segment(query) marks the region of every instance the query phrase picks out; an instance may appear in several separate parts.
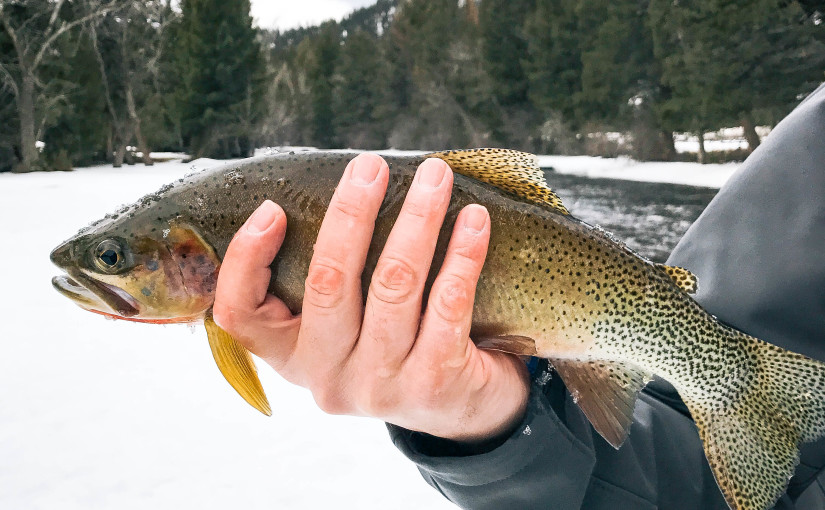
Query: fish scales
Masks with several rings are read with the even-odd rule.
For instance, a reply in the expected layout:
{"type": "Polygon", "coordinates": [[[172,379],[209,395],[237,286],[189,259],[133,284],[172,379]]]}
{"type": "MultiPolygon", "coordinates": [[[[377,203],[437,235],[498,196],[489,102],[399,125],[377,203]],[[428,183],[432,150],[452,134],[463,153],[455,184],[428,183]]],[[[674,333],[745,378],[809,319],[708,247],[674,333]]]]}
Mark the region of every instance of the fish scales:
{"type": "MultiPolygon", "coordinates": [[[[431,154],[448,162],[455,172],[453,192],[427,280],[428,290],[441,266],[457,215],[464,206],[478,202],[489,210],[492,225],[489,249],[476,292],[471,335],[479,347],[548,358],[595,429],[617,449],[629,433],[636,396],[653,375],[661,376],[675,386],[696,422],[712,470],[731,509],[767,509],[783,492],[799,458],[797,444],[825,434],[825,364],[760,341],[719,322],[688,295],[696,290],[696,278],[685,269],[660,265],[642,258],[609,234],[572,217],[547,185],[532,156],[513,151],[485,149],[431,154]]],[[[353,154],[333,152],[312,152],[258,158],[189,176],[91,225],[52,252],[52,260],[68,273],[54,280],[55,287],[84,308],[116,318],[159,323],[204,320],[214,357],[225,377],[248,402],[266,414],[271,413],[249,354],[211,320],[210,312],[220,262],[234,233],[263,200],[272,199],[284,209],[288,220],[286,238],[272,266],[271,292],[284,300],[293,312],[299,313],[315,239],[339,178],[353,154]]],[[[391,178],[376,223],[362,278],[363,296],[417,169],[426,156],[386,156],[391,178]]]]}

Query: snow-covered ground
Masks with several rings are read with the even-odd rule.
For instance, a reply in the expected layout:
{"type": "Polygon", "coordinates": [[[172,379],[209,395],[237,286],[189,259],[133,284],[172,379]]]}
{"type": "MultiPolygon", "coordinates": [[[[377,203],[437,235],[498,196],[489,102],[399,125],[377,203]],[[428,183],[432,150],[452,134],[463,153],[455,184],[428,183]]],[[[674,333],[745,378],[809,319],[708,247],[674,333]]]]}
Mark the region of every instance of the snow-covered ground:
{"type": "Polygon", "coordinates": [[[687,162],[641,162],[628,158],[605,158],[586,156],[539,156],[539,165],[544,168],[552,167],[556,172],[592,177],[654,182],[663,182],[715,188],[721,187],[739,167],[740,163],[710,164],[702,164],[687,162]]]}
{"type": "MultiPolygon", "coordinates": [[[[541,168],[551,168],[560,173],[596,178],[608,178],[637,181],[670,183],[715,188],[721,187],[739,167],[740,163],[710,164],[701,164],[689,162],[639,162],[627,157],[607,158],[588,156],[568,156],[538,155],[538,161],[541,168]]],[[[388,149],[374,152],[384,155],[425,155],[426,151],[388,149]]],[[[317,150],[311,147],[282,147],[278,148],[259,149],[258,154],[276,153],[281,151],[298,150],[317,150]]]]}
{"type": "MultiPolygon", "coordinates": [[[[79,169],[71,173],[0,174],[0,266],[3,354],[0,358],[0,509],[228,509],[314,509],[324,507],[370,509],[442,509],[455,508],[424,483],[413,466],[392,446],[382,423],[373,420],[325,415],[316,408],[309,393],[286,383],[260,362],[261,378],[273,408],[273,418],[267,419],[244,403],[222,378],[213,362],[202,329],[191,331],[185,326],[157,326],[107,320],[81,310],[51,288],[50,278],[59,271],[48,262],[49,250],[90,221],[197,168],[220,163],[199,159],[194,165],[168,161],[146,168],[142,164],[116,169],[106,166],[79,169]]],[[[634,164],[626,160],[545,157],[541,160],[563,172],[623,178],[642,178],[716,186],[733,170],[732,164],[717,167],[681,164],[634,164]]]]}

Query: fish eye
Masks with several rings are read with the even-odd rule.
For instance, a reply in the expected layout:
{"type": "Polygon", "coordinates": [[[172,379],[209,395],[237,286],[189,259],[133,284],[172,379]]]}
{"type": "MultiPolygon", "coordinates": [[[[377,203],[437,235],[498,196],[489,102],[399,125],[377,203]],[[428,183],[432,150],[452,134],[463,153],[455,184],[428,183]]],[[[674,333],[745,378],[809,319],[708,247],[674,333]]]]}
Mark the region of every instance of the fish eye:
{"type": "Polygon", "coordinates": [[[125,259],[123,247],[119,241],[111,239],[107,239],[100,243],[95,250],[95,255],[94,259],[97,266],[102,270],[108,272],[114,271],[121,268],[125,259]]]}

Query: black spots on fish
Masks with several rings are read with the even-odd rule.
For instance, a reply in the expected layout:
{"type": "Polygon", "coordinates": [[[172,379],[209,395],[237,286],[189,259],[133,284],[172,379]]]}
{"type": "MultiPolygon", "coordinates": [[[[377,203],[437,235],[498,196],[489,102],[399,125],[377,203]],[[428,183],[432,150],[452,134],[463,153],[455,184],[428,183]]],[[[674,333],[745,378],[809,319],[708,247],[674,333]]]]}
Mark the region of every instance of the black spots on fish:
{"type": "Polygon", "coordinates": [[[157,260],[151,259],[150,260],[146,262],[145,267],[150,271],[154,271],[158,269],[158,264],[157,260]]]}
{"type": "Polygon", "coordinates": [[[146,287],[141,288],[141,292],[143,295],[148,297],[152,295],[152,294],[151,290],[146,287]]]}

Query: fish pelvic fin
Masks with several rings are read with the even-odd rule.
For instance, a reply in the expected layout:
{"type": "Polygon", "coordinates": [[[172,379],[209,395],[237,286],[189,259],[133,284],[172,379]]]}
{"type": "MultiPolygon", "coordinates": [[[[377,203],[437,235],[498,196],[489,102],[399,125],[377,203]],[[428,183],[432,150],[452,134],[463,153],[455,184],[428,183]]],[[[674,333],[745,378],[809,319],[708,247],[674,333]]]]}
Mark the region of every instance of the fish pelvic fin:
{"type": "Polygon", "coordinates": [[[219,369],[225,378],[244,400],[266,416],[272,416],[271,408],[257,374],[256,368],[250,353],[230,335],[214,322],[213,317],[209,314],[205,317],[204,324],[206,329],[210,347],[214,358],[219,369]]]}
{"type": "Polygon", "coordinates": [[[682,396],[696,423],[709,464],[729,506],[735,510],[763,510],[771,507],[785,491],[799,461],[799,443],[817,439],[825,433],[825,363],[788,351],[742,334],[740,339],[744,344],[753,369],[747,374],[734,371],[732,385],[736,386],[739,379],[744,379],[732,396],[725,393],[724,384],[714,384],[720,394],[701,397],[688,394],[682,396]]]}
{"type": "Polygon", "coordinates": [[[553,366],[564,382],[572,397],[598,433],[617,450],[622,445],[629,433],[636,401],[639,393],[651,378],[651,374],[633,364],[602,360],[592,360],[584,361],[564,359],[550,359],[553,366]]]}
{"type": "Polygon", "coordinates": [[[569,213],[558,196],[549,187],[535,155],[514,150],[494,148],[479,148],[481,149],[455,150],[433,153],[425,156],[441,159],[449,164],[454,172],[482,181],[534,203],[545,205],[565,215],[569,213]]]}

